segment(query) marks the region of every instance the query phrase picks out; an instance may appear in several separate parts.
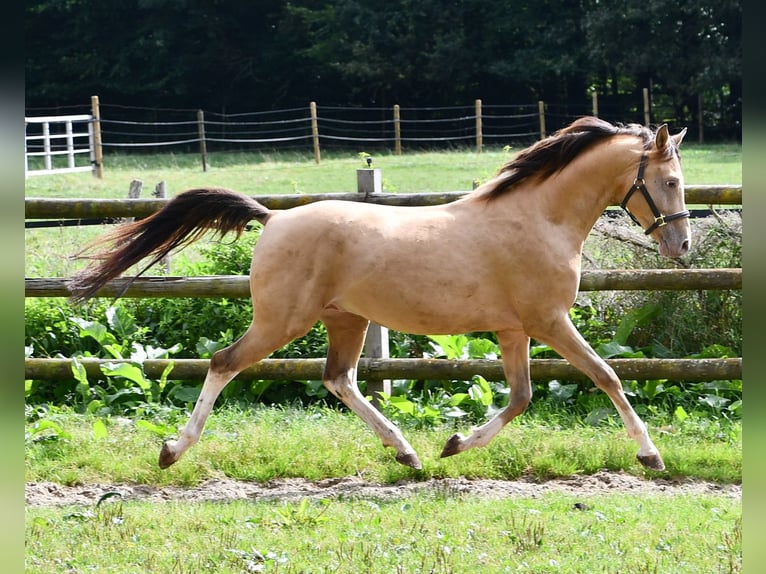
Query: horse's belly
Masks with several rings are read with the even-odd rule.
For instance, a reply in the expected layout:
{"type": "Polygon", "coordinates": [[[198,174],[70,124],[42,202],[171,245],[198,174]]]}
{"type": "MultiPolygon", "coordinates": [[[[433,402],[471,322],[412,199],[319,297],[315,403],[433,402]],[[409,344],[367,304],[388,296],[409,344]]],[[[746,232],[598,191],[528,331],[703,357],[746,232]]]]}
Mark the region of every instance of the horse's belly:
{"type": "Polygon", "coordinates": [[[394,330],[415,334],[453,334],[477,331],[497,331],[518,325],[518,316],[507,300],[496,299],[492,300],[470,289],[459,290],[443,289],[432,292],[404,292],[400,290],[388,291],[374,289],[365,294],[346,298],[334,303],[338,307],[366,318],[394,330]]]}

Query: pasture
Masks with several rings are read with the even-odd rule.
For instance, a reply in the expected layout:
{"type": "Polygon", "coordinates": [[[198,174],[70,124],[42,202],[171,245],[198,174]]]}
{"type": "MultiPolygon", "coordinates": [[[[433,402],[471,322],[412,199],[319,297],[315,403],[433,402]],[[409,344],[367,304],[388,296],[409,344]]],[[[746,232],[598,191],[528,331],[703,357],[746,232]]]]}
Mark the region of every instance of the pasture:
{"type": "MultiPolygon", "coordinates": [[[[88,502],[61,507],[28,505],[26,529],[27,572],[134,571],[191,572],[741,572],[741,501],[737,495],[715,493],[741,482],[741,421],[724,415],[705,418],[671,409],[661,401],[640,410],[668,465],[663,473],[644,470],[635,461],[634,446],[615,416],[592,419],[552,400],[536,404],[488,445],[448,459],[438,459],[439,449],[453,428],[402,428],[423,456],[423,471],[399,466],[360,421],[334,409],[257,409],[214,412],[200,443],[182,462],[163,472],[156,467],[157,446],[185,420],[185,413],[151,404],[134,417],[91,417],[55,405],[27,407],[26,482],[94,486],[88,502]],[[669,485],[706,481],[707,491],[691,493],[669,488],[667,494],[620,492],[551,493],[490,498],[464,494],[447,486],[393,499],[346,496],[318,499],[154,502],[113,496],[97,506],[101,494],[128,483],[189,488],[219,478],[268,484],[300,477],[313,481],[357,479],[386,485],[448,479],[548,480],[607,473],[611,477],[619,469],[652,485],[665,480],[669,485]]],[[[169,195],[203,184],[230,187],[249,194],[355,191],[355,170],[364,164],[353,154],[324,157],[320,166],[307,157],[228,154],[211,158],[211,168],[203,174],[196,156],[130,156],[107,158],[104,181],[84,173],[28,179],[25,195],[45,197],[125,197],[131,178],[145,181],[145,197],[159,180],[167,181],[169,195]]],[[[375,157],[374,166],[383,170],[385,192],[469,190],[474,179],[487,180],[509,156],[498,150],[481,154],[458,152],[375,157]]],[[[87,239],[102,233],[103,227],[27,230],[26,276],[68,276],[78,265],[66,259],[87,239]]],[[[741,183],[741,147],[683,145],[682,156],[687,184],[741,183]]],[[[199,257],[193,250],[173,260],[180,268],[199,257]]]]}
{"type": "Polygon", "coordinates": [[[669,468],[663,473],[645,471],[635,460],[631,442],[617,420],[593,426],[574,416],[538,407],[537,411],[517,419],[489,445],[445,460],[437,457],[449,429],[404,430],[423,457],[424,470],[417,471],[396,464],[365,425],[350,413],[324,408],[257,407],[245,410],[222,408],[213,413],[200,443],[185,459],[164,472],[157,469],[155,455],[165,429],[120,418],[103,419],[52,409],[42,425],[28,424],[27,465],[28,499],[26,528],[28,572],[127,572],[150,567],[151,572],[434,572],[449,573],[488,572],[655,573],[740,572],[741,561],[741,426],[721,419],[668,420],[662,428],[660,416],[648,418],[669,468]]]}

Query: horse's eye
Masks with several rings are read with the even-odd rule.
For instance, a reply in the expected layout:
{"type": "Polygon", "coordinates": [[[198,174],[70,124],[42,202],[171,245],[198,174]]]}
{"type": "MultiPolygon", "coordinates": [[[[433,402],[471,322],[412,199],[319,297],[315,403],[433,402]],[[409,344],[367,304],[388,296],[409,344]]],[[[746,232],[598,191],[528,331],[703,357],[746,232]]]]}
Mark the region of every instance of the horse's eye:
{"type": "Polygon", "coordinates": [[[678,186],[678,182],[675,180],[669,180],[666,182],[666,186],[670,189],[676,189],[678,186]]]}

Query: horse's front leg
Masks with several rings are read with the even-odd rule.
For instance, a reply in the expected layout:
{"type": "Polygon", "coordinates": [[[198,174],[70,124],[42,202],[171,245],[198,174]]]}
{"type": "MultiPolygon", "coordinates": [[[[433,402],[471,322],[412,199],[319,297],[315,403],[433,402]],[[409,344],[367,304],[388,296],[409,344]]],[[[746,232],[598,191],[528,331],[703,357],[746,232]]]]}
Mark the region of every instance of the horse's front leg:
{"type": "Polygon", "coordinates": [[[621,382],[614,371],[587,343],[571,322],[568,315],[564,315],[546,334],[540,334],[539,339],[548,344],[575,367],[587,375],[595,385],[607,394],[624,422],[628,435],[638,443],[639,447],[637,458],[641,464],[653,470],[662,471],[665,467],[662,457],[649,436],[646,425],[638,416],[625,396],[621,382]]]}
{"type": "Polygon", "coordinates": [[[521,331],[504,331],[497,333],[502,353],[504,371],[511,390],[509,404],[489,421],[483,425],[473,430],[472,434],[466,438],[458,432],[448,440],[442,452],[441,457],[451,456],[471,448],[486,446],[500,431],[506,424],[525,410],[531,400],[532,392],[529,371],[529,337],[521,331]]]}
{"type": "Polygon", "coordinates": [[[369,403],[359,391],[356,382],[357,364],[360,356],[369,322],[360,316],[345,312],[332,310],[324,313],[321,318],[327,329],[329,342],[327,360],[323,377],[323,383],[330,392],[339,399],[368,425],[380,438],[384,446],[394,448],[396,452],[396,460],[402,464],[420,470],[422,466],[414,450],[404,437],[399,429],[369,403]]]}

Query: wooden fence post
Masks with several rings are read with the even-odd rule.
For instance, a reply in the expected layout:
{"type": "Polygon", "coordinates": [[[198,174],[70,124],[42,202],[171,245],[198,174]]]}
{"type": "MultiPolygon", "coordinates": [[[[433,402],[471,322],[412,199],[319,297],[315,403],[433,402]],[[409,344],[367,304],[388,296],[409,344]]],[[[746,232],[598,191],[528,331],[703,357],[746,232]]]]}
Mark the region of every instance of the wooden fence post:
{"type": "Polygon", "coordinates": [[[395,142],[395,155],[402,155],[401,138],[401,131],[400,110],[400,106],[395,103],[393,113],[394,122],[395,142]]]}
{"type": "Polygon", "coordinates": [[[133,179],[130,184],[128,194],[128,199],[139,199],[142,191],[143,181],[139,179],[133,179]]]}
{"type": "MultiPolygon", "coordinates": [[[[158,198],[162,199],[166,198],[166,184],[164,180],[158,183],[155,187],[155,191],[151,194],[158,198]]],[[[165,255],[160,261],[160,263],[164,269],[165,274],[169,275],[171,271],[171,260],[170,255],[165,255]]]]}
{"type": "Polygon", "coordinates": [[[598,117],[598,95],[595,89],[592,93],[592,114],[594,117],[598,117]]]}
{"type": "Polygon", "coordinates": [[[318,121],[317,112],[316,102],[312,101],[310,104],[311,125],[315,162],[319,165],[321,158],[319,143],[318,121]]]}
{"type": "MultiPolygon", "coordinates": [[[[128,194],[128,199],[139,199],[141,195],[142,191],[143,181],[140,179],[133,179],[130,184],[128,194]]],[[[121,218],[122,222],[126,223],[135,221],[135,217],[121,218]]]]}
{"type": "Polygon", "coordinates": [[[101,180],[103,177],[103,155],[100,122],[100,107],[98,95],[91,96],[91,103],[93,120],[92,124],[93,128],[94,162],[94,175],[101,180]]]}
{"type": "Polygon", "coordinates": [[[483,148],[482,119],[482,99],[476,99],[475,102],[476,130],[476,149],[477,153],[481,153],[483,148]]]}
{"type": "Polygon", "coordinates": [[[200,150],[203,172],[207,172],[207,152],[205,135],[204,118],[204,114],[203,110],[198,110],[197,114],[198,130],[200,142],[200,150]]]}
{"type": "Polygon", "coordinates": [[[643,95],[644,117],[644,126],[649,127],[651,119],[650,109],[649,92],[648,88],[642,88],[643,95]]]}
{"type": "MultiPolygon", "coordinates": [[[[389,358],[389,348],[388,329],[371,321],[366,334],[364,354],[366,358],[389,358]]],[[[366,196],[382,192],[382,178],[380,169],[357,169],[357,177],[358,193],[362,193],[366,196]]],[[[391,395],[391,381],[387,379],[378,379],[367,377],[367,394],[372,397],[372,403],[376,408],[380,408],[378,391],[391,395]]]]}
{"type": "Polygon", "coordinates": [[[540,130],[540,139],[544,139],[546,137],[545,114],[545,104],[542,100],[538,102],[538,110],[540,130]]]}

